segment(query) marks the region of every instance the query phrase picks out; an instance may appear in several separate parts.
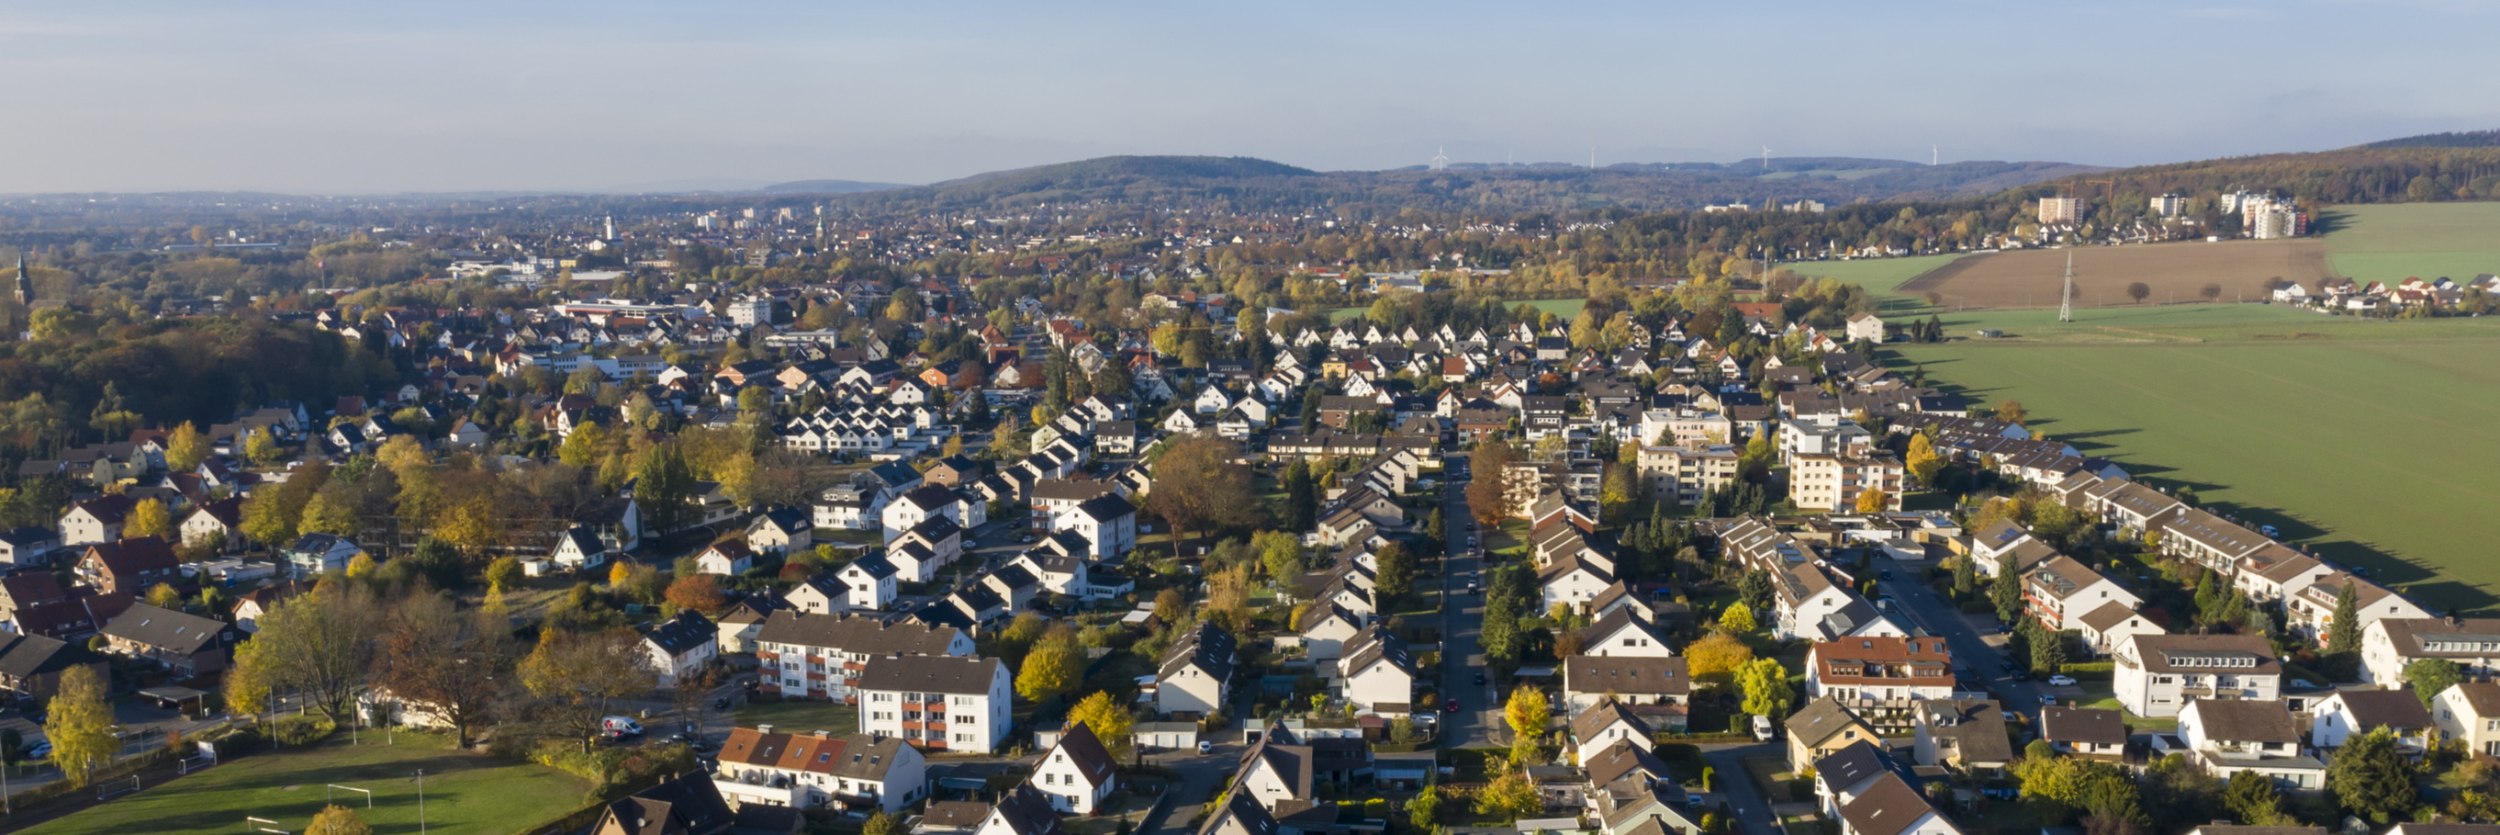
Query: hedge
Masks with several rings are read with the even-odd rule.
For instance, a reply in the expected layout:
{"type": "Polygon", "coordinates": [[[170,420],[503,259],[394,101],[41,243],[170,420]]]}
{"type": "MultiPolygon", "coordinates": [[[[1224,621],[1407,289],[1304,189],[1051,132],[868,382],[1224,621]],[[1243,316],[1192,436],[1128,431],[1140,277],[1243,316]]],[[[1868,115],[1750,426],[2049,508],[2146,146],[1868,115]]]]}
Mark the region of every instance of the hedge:
{"type": "Polygon", "coordinates": [[[2058,669],[2060,673],[2073,676],[2110,677],[2114,675],[2115,661],[2099,661],[2097,662],[2078,662],[2061,664],[2058,669]]]}

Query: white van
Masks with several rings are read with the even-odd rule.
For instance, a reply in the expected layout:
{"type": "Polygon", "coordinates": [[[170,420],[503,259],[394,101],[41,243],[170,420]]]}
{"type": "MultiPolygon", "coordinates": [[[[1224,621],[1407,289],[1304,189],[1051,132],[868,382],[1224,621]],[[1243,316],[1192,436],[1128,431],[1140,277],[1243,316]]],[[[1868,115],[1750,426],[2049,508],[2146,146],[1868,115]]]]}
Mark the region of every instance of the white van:
{"type": "Polygon", "coordinates": [[[610,716],[602,719],[602,730],[612,738],[619,738],[638,737],[644,733],[644,728],[636,721],[631,718],[623,716],[610,716]]]}
{"type": "Polygon", "coordinates": [[[1752,733],[1757,740],[1767,742],[1773,738],[1773,727],[1768,717],[1756,715],[1752,719],[1752,733]]]}

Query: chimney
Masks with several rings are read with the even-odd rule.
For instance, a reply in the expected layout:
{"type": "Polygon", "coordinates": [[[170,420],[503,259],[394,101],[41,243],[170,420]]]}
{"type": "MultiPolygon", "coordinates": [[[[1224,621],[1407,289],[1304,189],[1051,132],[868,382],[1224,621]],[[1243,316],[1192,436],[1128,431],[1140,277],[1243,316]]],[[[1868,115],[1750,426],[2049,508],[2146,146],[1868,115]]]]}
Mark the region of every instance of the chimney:
{"type": "Polygon", "coordinates": [[[771,734],[773,726],[770,724],[760,724],[755,727],[759,734],[771,734]]]}
{"type": "Polygon", "coordinates": [[[820,739],[829,738],[829,731],[822,729],[817,729],[813,731],[813,735],[820,739]]]}

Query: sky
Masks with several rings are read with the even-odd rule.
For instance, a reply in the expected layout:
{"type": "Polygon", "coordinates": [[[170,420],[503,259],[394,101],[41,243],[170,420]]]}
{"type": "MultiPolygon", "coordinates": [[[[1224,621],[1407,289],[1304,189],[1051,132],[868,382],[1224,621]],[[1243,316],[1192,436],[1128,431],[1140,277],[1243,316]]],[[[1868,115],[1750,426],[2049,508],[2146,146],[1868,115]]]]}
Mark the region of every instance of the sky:
{"type": "Polygon", "coordinates": [[[2426,132],[2500,128],[2500,74],[2490,70],[2500,0],[2317,0],[2041,3],[1982,0],[1501,3],[991,3],[381,2],[0,3],[0,193],[249,189],[311,194],[735,187],[817,177],[920,184],[987,171],[1116,154],[1248,155],[1317,169],[1377,169],[1422,164],[1440,150],[1456,161],[1673,162],[1791,156],[2039,160],[2125,165],[2329,147],[2426,132]]]}

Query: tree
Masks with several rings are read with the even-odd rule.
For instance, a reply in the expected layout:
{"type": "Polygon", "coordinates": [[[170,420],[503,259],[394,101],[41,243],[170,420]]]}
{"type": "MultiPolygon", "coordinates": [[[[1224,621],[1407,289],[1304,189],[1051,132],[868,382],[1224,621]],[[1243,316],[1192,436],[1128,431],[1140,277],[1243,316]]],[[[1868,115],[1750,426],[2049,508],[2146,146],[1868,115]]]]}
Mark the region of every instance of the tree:
{"type": "Polygon", "coordinates": [[[579,632],[550,629],[542,632],[538,645],[517,667],[522,684],[535,699],[538,711],[553,726],[582,741],[587,754],[602,729],[602,722],[616,702],[646,694],[657,686],[657,672],[647,664],[640,635],[630,629],[619,627],[579,632]]]}
{"type": "Polygon", "coordinates": [[[1922,485],[1933,486],[1945,463],[1943,459],[1934,449],[1932,442],[1924,432],[1912,434],[1905,456],[1904,463],[1909,475],[1915,482],[1922,485]]]}
{"type": "Polygon", "coordinates": [[[1280,589],[1285,588],[1302,574],[1303,562],[1300,542],[1293,534],[1277,531],[1260,531],[1251,536],[1251,546],[1259,555],[1258,562],[1269,578],[1272,585],[1280,589]]]}
{"type": "Polygon", "coordinates": [[[2130,282],[2126,287],[2125,291],[2130,300],[2139,304],[2145,301],[2151,294],[2151,288],[2146,282],[2130,282]]]}
{"type": "Polygon", "coordinates": [[[862,825],[861,835],[898,835],[899,823],[893,816],[883,811],[878,811],[862,825]]]}
{"type": "Polygon", "coordinates": [[[1505,443],[1489,441],[1478,446],[1471,457],[1470,466],[1471,478],[1464,492],[1470,511],[1482,525],[1496,525],[1510,514],[1508,499],[1512,477],[1508,467],[1519,458],[1517,452],[1505,443]]]}
{"type": "Polygon", "coordinates": [[[1248,523],[1257,506],[1248,468],[1233,461],[1237,449],[1233,443],[1218,438],[1192,437],[1165,444],[1151,468],[1154,489],[1147,495],[1146,510],[1165,520],[1171,528],[1173,555],[1179,557],[1181,541],[1207,529],[1248,523]]]}
{"type": "Polygon", "coordinates": [[[283,461],[285,454],[268,427],[261,427],[250,432],[246,439],[245,448],[245,456],[252,463],[261,467],[272,467],[283,461]]]}
{"type": "Polygon", "coordinates": [[[1204,612],[1208,619],[1223,626],[1237,635],[1243,633],[1252,620],[1249,609],[1250,587],[1249,568],[1245,565],[1216,572],[1209,577],[1204,612]]]}
{"type": "Polygon", "coordinates": [[[1698,640],[1687,647],[1688,674],[1696,680],[1724,681],[1754,659],[1752,649],[1742,641],[1726,633],[1713,633],[1698,640]]]}
{"type": "Polygon", "coordinates": [[[1442,800],[1437,784],[1426,784],[1406,805],[1409,821],[1417,832],[1432,832],[1436,826],[1438,813],[1442,800]]]}
{"type": "Polygon", "coordinates": [[[1081,681],[1083,673],[1083,651],[1076,632],[1064,623],[1050,628],[1025,656],[1014,682],[1016,693],[1031,702],[1040,702],[1060,697],[1074,690],[1081,681]]]}
{"type": "Polygon", "coordinates": [[[1532,686],[1523,686],[1513,689],[1504,709],[1505,719],[1514,734],[1519,738],[1532,739],[1542,736],[1551,717],[1551,707],[1549,701],[1540,689],[1532,686]]]}
{"type": "Polygon", "coordinates": [[[524,578],[524,568],[516,556],[502,556],[489,563],[485,571],[485,578],[489,585],[490,592],[500,594],[510,591],[524,578]]]}
{"type": "Polygon", "coordinates": [[[1998,420],[2008,423],[2019,425],[2024,424],[2028,417],[2026,409],[2020,401],[2010,399],[1999,402],[1994,409],[1994,415],[1998,420]]]}
{"type": "Polygon", "coordinates": [[[2463,682],[2465,678],[2462,668],[2453,661],[2435,658],[2427,658],[2413,661],[2404,667],[2402,675],[2409,687],[2428,708],[2436,697],[2450,687],[2463,682]]]}
{"type": "Polygon", "coordinates": [[[52,744],[51,762],[63,772],[65,782],[74,787],[86,786],[96,769],[109,764],[120,749],[120,741],[114,732],[115,720],[106,698],[106,685],[93,666],[72,666],[61,674],[44,723],[45,738],[52,744]]]}
{"type": "Polygon", "coordinates": [[[1859,493],[1855,501],[1855,510],[1862,514],[1881,513],[1889,508],[1890,497],[1881,487],[1868,487],[1859,493]]]}
{"type": "Polygon", "coordinates": [[[2224,786],[2222,800],[2224,807],[2244,823],[2257,826],[2272,825],[2286,818],[2281,808],[2281,796],[2272,778],[2253,770],[2243,770],[2233,774],[2224,786]]]}
{"type": "Polygon", "coordinates": [[[1160,623],[1167,627],[1179,624],[1182,620],[1188,617],[1187,603],[1176,588],[1166,587],[1157,593],[1153,605],[1154,618],[1160,623]]]}
{"type": "Polygon", "coordinates": [[[178,590],[166,583],[159,583],[147,589],[146,602],[150,605],[169,610],[182,610],[183,598],[178,590]]]}
{"type": "Polygon", "coordinates": [[[1476,812],[1484,816],[1506,820],[1514,820],[1543,812],[1544,801],[1536,786],[1527,779],[1523,770],[1514,768],[1506,770],[1477,792],[1476,812]]]}
{"type": "Polygon", "coordinates": [[[370,835],[372,829],[351,809],[336,805],[327,805],[311,819],[304,831],[305,835],[370,835]]]}
{"type": "Polygon", "coordinates": [[[1952,579],[1952,591],[1957,597],[1970,594],[1976,588],[1975,557],[1969,554],[1953,558],[1952,579]]]}
{"type": "Polygon", "coordinates": [[[1756,621],[1750,608],[1743,601],[1733,601],[1723,610],[1717,622],[1720,631],[1737,636],[1749,634],[1757,628],[1756,621]]]}
{"type": "Polygon", "coordinates": [[[2413,810],[2418,798],[2411,768],[2398,750],[2394,736],[2386,726],[2380,726],[2347,739],[2345,745],[2337,750],[2328,767],[2327,782],[2346,811],[2385,826],[2413,810]]]}
{"type": "Polygon", "coordinates": [[[457,746],[464,748],[470,744],[470,730],[488,719],[510,684],[515,648],[508,623],[499,615],[486,611],[459,612],[448,595],[437,592],[412,596],[395,606],[385,621],[379,642],[375,678],[396,697],[423,705],[453,727],[457,746]]]}
{"type": "Polygon", "coordinates": [[[2010,552],[2001,556],[1989,593],[1989,598],[1995,609],[2000,621],[2012,622],[2022,608],[2021,588],[2013,556],[2010,552]]]}
{"type": "Polygon", "coordinates": [[[727,606],[727,599],[714,574],[694,574],[677,577],[668,585],[664,599],[679,610],[691,610],[708,614],[716,613],[727,606]]]}
{"type": "Polygon", "coordinates": [[[172,538],[176,529],[170,511],[163,501],[153,498],[138,501],[127,514],[122,534],[124,538],[157,537],[172,538]]]}
{"type": "Polygon", "coordinates": [[[1287,467],[1283,480],[1286,495],[1283,526],[1288,530],[1299,531],[1313,529],[1316,525],[1318,501],[1318,488],[1306,461],[1296,460],[1287,467]]]}
{"type": "Polygon", "coordinates": [[[322,582],[311,591],[279,603],[259,618],[252,642],[265,680],[274,689],[295,691],[336,726],[344,727],[351,716],[356,692],[364,684],[373,660],[373,642],[380,623],[378,607],[371,592],[360,584],[322,582]]]}
{"type": "Polygon", "coordinates": [[[169,471],[177,473],[191,472],[202,464],[211,452],[211,445],[205,435],[192,423],[187,421],[175,427],[169,434],[165,456],[169,471]]]}
{"type": "Polygon", "coordinates": [[[2222,295],[2223,289],[2218,283],[2206,283],[2199,288],[2199,296],[2209,302],[2217,300],[2222,295]]]}
{"type": "Polygon", "coordinates": [[[1793,690],[1789,684],[1787,671],[1776,658],[1759,658],[1747,663],[1737,671],[1736,681],[1743,694],[1742,710],[1749,714],[1775,719],[1787,715],[1789,706],[1793,699],[1793,690]]]}
{"type": "Polygon", "coordinates": [[[1758,568],[1747,571],[1738,582],[1739,599],[1752,611],[1769,611],[1774,601],[1775,594],[1773,580],[1768,571],[1758,568]]]}
{"type": "Polygon", "coordinates": [[[1133,716],[1107,691],[1097,691],[1078,702],[1068,713],[1069,725],[1083,724],[1093,733],[1115,762],[1126,762],[1131,758],[1133,751],[1133,716]]]}
{"type": "Polygon", "coordinates": [[[2339,588],[2336,604],[2329,627],[2326,651],[2329,656],[2348,657],[2358,651],[2361,631],[2357,611],[2357,592],[2355,583],[2347,581],[2339,588]]]}
{"type": "Polygon", "coordinates": [[[1377,591],[1385,599],[1398,599],[1406,595],[1412,588],[1417,569],[1415,558],[1402,543],[1391,542],[1381,547],[1376,556],[1377,562],[1377,591]]]}

